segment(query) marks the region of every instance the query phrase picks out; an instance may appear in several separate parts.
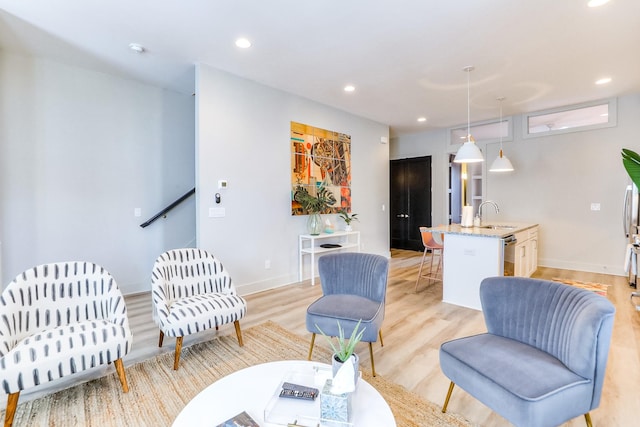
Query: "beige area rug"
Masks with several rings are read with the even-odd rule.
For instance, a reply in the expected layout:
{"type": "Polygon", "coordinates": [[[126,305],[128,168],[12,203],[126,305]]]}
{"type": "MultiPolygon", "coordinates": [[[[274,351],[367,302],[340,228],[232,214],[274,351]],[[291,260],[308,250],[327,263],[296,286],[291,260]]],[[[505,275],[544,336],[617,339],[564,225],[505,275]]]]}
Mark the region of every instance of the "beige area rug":
{"type": "MultiPolygon", "coordinates": [[[[243,331],[244,347],[239,348],[235,335],[221,337],[183,349],[179,371],[172,371],[173,357],[172,352],[125,368],[130,389],[129,393],[123,393],[118,379],[115,373],[41,398],[18,405],[14,426],[44,427],[53,426],[117,426],[170,426],[183,407],[199,392],[218,379],[240,369],[253,365],[272,361],[296,359],[306,360],[310,340],[291,333],[271,321],[243,331]]],[[[402,387],[379,376],[373,377],[365,370],[362,377],[377,389],[388,403],[396,419],[398,427],[429,426],[467,426],[472,425],[459,416],[441,413],[441,407],[427,401],[402,387]]],[[[330,352],[317,345],[314,351],[314,360],[323,361],[330,359],[330,352]]],[[[1,415],[4,420],[4,410],[1,415]]]]}
{"type": "Polygon", "coordinates": [[[552,278],[552,280],[558,282],[562,283],[583,289],[591,291],[603,296],[607,295],[608,288],[610,285],[600,283],[590,282],[584,282],[576,280],[565,279],[557,278],[552,278]]]}

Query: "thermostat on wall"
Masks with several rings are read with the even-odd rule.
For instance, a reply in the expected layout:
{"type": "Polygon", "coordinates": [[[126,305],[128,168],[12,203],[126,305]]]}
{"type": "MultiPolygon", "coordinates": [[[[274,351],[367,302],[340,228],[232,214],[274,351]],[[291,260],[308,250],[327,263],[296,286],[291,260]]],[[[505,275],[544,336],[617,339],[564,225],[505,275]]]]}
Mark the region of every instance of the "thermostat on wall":
{"type": "Polygon", "coordinates": [[[228,184],[227,180],[218,180],[218,189],[226,189],[228,185],[228,184]]]}

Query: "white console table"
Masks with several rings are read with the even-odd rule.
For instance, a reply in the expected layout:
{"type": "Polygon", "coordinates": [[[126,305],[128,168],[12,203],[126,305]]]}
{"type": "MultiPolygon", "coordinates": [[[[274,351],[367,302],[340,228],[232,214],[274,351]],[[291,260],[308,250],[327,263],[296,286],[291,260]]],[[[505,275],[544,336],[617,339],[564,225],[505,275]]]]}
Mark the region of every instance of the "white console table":
{"type": "Polygon", "coordinates": [[[311,284],[315,286],[315,274],[316,255],[341,250],[355,248],[356,252],[360,252],[360,231],[337,231],[333,233],[323,233],[316,235],[303,234],[299,236],[299,271],[298,280],[302,282],[304,276],[303,272],[304,268],[304,255],[310,255],[311,267],[311,284]],[[332,243],[339,244],[341,247],[331,248],[324,248],[319,246],[326,243],[332,243]]]}

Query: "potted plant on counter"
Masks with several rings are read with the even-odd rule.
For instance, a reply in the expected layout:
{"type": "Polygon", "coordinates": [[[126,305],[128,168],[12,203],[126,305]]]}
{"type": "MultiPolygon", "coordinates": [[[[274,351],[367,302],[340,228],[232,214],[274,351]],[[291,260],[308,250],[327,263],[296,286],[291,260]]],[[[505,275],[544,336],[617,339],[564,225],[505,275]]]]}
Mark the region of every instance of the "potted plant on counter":
{"type": "Polygon", "coordinates": [[[354,213],[355,214],[351,214],[344,208],[339,211],[339,216],[342,218],[346,225],[345,226],[345,231],[352,231],[351,222],[355,220],[358,221],[360,220],[357,217],[358,214],[354,213]]]}

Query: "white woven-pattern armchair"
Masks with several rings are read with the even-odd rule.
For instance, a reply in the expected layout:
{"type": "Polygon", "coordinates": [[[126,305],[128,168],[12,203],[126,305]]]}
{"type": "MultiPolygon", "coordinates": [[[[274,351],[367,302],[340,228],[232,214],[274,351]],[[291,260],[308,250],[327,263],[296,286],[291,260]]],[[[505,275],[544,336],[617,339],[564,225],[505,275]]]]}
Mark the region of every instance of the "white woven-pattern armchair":
{"type": "Polygon", "coordinates": [[[108,363],[114,363],[124,391],[129,391],[121,358],[130,351],[132,338],[124,299],[113,277],[102,267],[93,263],[76,261],[40,265],[21,273],[4,289],[0,298],[0,383],[8,398],[5,420],[5,426],[11,426],[21,391],[108,363]]]}
{"type": "Polygon", "coordinates": [[[159,346],[162,346],[164,336],[176,337],[174,364],[174,370],[178,369],[181,350],[184,336],[233,322],[235,327],[239,345],[243,346],[239,320],[246,314],[246,301],[237,294],[231,278],[219,260],[204,250],[189,248],[169,250],[159,256],[155,262],[152,273],[152,284],[153,318],[160,329],[159,346]]]}

